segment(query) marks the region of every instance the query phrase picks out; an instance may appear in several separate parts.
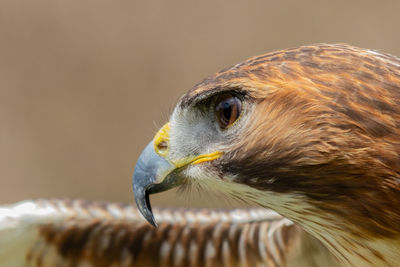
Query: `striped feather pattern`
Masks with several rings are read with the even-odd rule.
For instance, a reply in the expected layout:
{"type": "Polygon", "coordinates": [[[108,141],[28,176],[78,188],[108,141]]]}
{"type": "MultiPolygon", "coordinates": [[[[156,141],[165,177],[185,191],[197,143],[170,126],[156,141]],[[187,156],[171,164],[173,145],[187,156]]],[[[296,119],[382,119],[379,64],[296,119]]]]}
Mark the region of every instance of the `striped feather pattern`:
{"type": "Polygon", "coordinates": [[[201,209],[154,209],[159,228],[154,228],[144,221],[134,206],[123,204],[81,201],[77,200],[39,200],[37,201],[26,201],[11,205],[0,207],[0,266],[166,266],[297,266],[301,263],[307,266],[324,266],[333,265],[331,256],[316,240],[301,230],[290,221],[270,210],[262,209],[211,210],[201,209]]]}

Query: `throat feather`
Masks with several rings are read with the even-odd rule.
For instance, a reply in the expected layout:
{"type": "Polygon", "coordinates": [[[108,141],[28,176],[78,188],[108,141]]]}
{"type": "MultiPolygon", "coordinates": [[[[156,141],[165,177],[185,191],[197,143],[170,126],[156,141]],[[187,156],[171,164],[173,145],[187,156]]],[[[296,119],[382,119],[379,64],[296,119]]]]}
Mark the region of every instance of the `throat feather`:
{"type": "Polygon", "coordinates": [[[305,230],[322,242],[336,258],[341,265],[346,266],[397,266],[400,262],[400,236],[394,236],[390,238],[378,236],[372,236],[367,233],[363,234],[361,228],[356,225],[350,225],[339,217],[321,210],[310,204],[302,196],[265,192],[261,192],[255,199],[259,200],[258,204],[269,208],[273,207],[276,211],[299,225],[305,230]]]}

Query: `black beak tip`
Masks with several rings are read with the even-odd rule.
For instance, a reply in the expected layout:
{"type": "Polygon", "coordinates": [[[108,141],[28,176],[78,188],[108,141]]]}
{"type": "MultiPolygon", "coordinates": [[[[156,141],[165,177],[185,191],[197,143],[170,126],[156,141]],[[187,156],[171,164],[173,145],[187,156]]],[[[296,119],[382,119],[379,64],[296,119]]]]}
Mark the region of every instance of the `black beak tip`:
{"type": "Polygon", "coordinates": [[[136,191],[135,198],[136,203],[138,208],[140,212],[143,216],[152,226],[157,227],[157,224],[154,217],[151,206],[149,196],[148,190],[144,190],[144,192],[142,191],[136,191]]]}
{"type": "Polygon", "coordinates": [[[142,214],[144,215],[146,220],[153,226],[157,228],[158,226],[155,220],[154,215],[152,211],[152,207],[151,206],[148,192],[146,190],[145,194],[146,210],[146,215],[142,214]]]}

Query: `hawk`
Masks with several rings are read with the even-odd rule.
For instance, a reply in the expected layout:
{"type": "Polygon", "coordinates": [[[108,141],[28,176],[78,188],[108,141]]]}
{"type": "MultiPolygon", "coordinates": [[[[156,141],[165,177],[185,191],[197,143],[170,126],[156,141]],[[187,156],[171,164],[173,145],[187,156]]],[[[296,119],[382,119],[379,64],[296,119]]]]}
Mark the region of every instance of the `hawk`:
{"type": "Polygon", "coordinates": [[[323,244],[334,256],[338,263],[344,266],[399,266],[400,260],[400,59],[387,54],[343,44],[319,44],[274,52],[252,58],[221,71],[205,79],[182,96],[169,119],[142,153],[135,168],[133,187],[137,205],[141,213],[151,224],[156,225],[149,201],[149,194],[164,191],[176,186],[196,186],[264,207],[272,209],[289,219],[323,244]]]}
{"type": "Polygon", "coordinates": [[[139,211],[129,204],[94,202],[75,200],[35,200],[0,206],[0,266],[147,266],[181,267],[192,266],[335,266],[398,266],[400,261],[400,214],[399,143],[399,126],[400,60],[387,54],[340,44],[336,45],[320,44],[284,50],[252,58],[209,77],[194,87],[180,99],[169,121],[158,133],[139,158],[135,170],[133,182],[135,197],[139,211]],[[195,186],[261,206],[260,208],[227,210],[151,209],[148,195],[166,190],[176,186],[195,186]],[[158,224],[158,228],[153,227],[140,215],[139,210],[152,225],[158,224]]]}

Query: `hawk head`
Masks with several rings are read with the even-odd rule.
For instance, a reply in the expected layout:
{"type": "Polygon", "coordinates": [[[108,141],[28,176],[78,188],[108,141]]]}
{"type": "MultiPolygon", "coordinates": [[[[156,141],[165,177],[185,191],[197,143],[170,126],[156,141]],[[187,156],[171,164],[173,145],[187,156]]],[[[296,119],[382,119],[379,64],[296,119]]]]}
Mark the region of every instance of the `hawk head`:
{"type": "Polygon", "coordinates": [[[183,184],[193,184],[240,199],[273,209],[297,223],[320,240],[343,262],[355,263],[349,259],[353,252],[346,247],[350,242],[366,259],[371,252],[376,257],[384,257],[374,242],[378,240],[393,240],[400,247],[400,224],[400,60],[389,55],[345,45],[330,45],[322,44],[284,50],[255,57],[221,71],[197,84],[182,97],[176,106],[168,123],[164,125],[141,155],[136,166],[133,181],[135,197],[138,207],[146,219],[155,226],[148,195],[183,184]]]}

